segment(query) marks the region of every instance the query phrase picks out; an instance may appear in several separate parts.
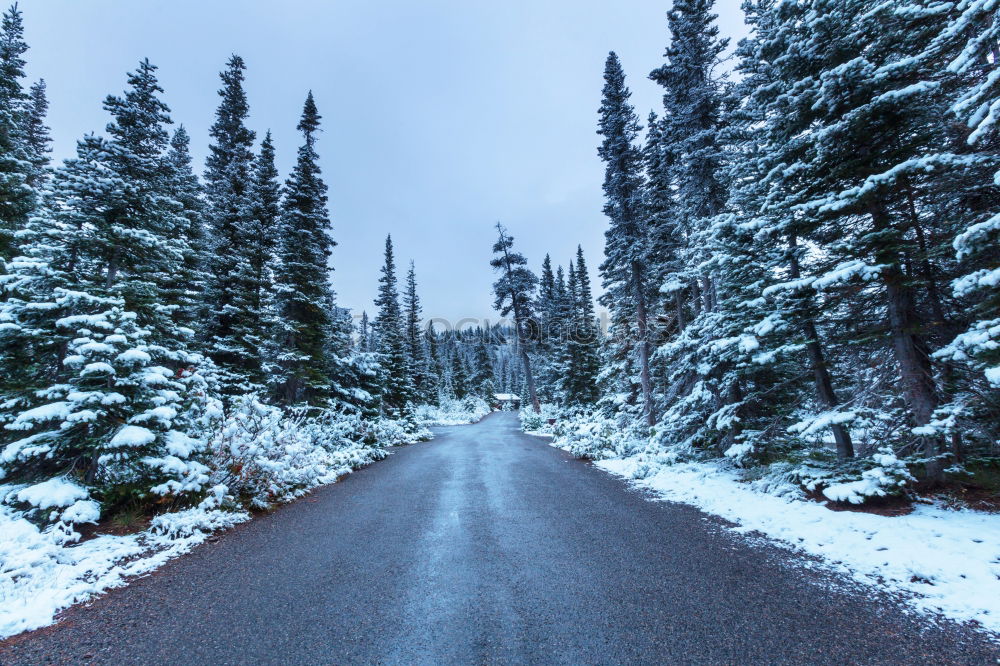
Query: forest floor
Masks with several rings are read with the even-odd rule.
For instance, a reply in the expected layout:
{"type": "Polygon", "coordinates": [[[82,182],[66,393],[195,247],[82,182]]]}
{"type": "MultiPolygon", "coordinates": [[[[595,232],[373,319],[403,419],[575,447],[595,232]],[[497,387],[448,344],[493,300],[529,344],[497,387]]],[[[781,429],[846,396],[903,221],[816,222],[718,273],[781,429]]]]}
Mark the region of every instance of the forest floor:
{"type": "Polygon", "coordinates": [[[434,442],[399,450],[388,459],[230,531],[125,587],[64,613],[59,624],[0,642],[0,663],[509,663],[995,663],[1000,645],[974,629],[912,610],[898,600],[819,568],[808,568],[808,557],[733,533],[728,524],[685,504],[648,501],[648,494],[519,430],[517,415],[497,412],[475,425],[437,429],[434,442]]]}

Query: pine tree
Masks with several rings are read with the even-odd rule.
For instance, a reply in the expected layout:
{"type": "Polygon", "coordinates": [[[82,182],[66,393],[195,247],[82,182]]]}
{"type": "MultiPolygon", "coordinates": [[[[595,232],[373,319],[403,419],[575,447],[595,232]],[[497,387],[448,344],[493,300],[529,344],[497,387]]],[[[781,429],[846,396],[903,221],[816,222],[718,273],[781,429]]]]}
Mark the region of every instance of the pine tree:
{"type": "Polygon", "coordinates": [[[641,128],[629,100],[631,94],[625,83],[625,76],[617,55],[611,51],[606,62],[603,95],[598,133],[605,137],[597,153],[606,164],[604,185],[605,201],[604,212],[609,218],[610,226],[606,233],[605,261],[600,265],[606,291],[601,302],[612,310],[619,346],[628,347],[628,321],[635,321],[635,343],[642,395],[642,409],[646,423],[651,426],[656,422],[650,374],[647,309],[647,282],[645,248],[647,236],[642,204],[641,154],[634,142],[641,128]]]}
{"type": "Polygon", "coordinates": [[[24,30],[22,15],[16,4],[4,13],[0,25],[0,262],[11,259],[15,252],[14,234],[25,225],[29,214],[36,204],[34,191],[27,186],[34,172],[31,151],[26,134],[25,107],[26,98],[21,82],[24,76],[25,61],[22,57],[28,48],[23,37],[24,30]]]}
{"type": "Polygon", "coordinates": [[[3,475],[28,482],[62,474],[91,489],[104,504],[200,490],[207,477],[205,468],[192,459],[201,445],[190,437],[207,412],[209,379],[201,374],[202,359],[187,349],[187,336],[172,318],[166,276],[179,274],[187,246],[180,203],[173,198],[176,180],[167,158],[168,107],[161,101],[154,66],[144,60],[128,78],[129,87],[123,96],[108,96],[104,105],[112,116],[107,141],[89,135],[78,144],[78,155],[54,174],[50,208],[24,228],[23,255],[10,263],[10,273],[2,278],[8,297],[0,306],[0,358],[1,376],[18,378],[1,384],[0,418],[7,432],[3,475]]]}
{"type": "Polygon", "coordinates": [[[274,261],[277,250],[280,217],[281,191],[278,172],[275,163],[275,151],[270,131],[265,136],[254,164],[249,195],[250,205],[250,233],[255,240],[249,255],[252,284],[250,306],[262,335],[270,326],[266,312],[273,298],[274,280],[274,261]]]}
{"type": "Polygon", "coordinates": [[[278,334],[281,379],[278,391],[280,398],[287,406],[303,401],[315,405],[324,403],[334,390],[334,378],[330,377],[329,339],[331,331],[334,296],[330,285],[328,262],[335,243],[330,236],[330,222],[327,207],[327,187],[321,176],[316,146],[320,117],[311,91],[306,98],[301,119],[296,128],[303,133],[304,144],[299,148],[297,162],[285,185],[280,224],[280,259],[276,290],[278,322],[280,326],[278,334]]]}
{"type": "Polygon", "coordinates": [[[174,309],[173,320],[188,330],[191,337],[195,335],[194,329],[200,321],[199,312],[207,279],[206,267],[208,263],[207,238],[204,219],[205,207],[202,197],[203,191],[197,176],[194,172],[189,148],[190,138],[182,124],[172,135],[165,165],[170,170],[168,187],[180,207],[176,212],[181,216],[179,234],[184,241],[183,256],[178,272],[168,275],[164,289],[166,302],[174,309]]]}
{"type": "Polygon", "coordinates": [[[473,372],[470,380],[471,390],[488,402],[493,402],[495,392],[495,376],[492,359],[484,337],[480,337],[475,347],[473,363],[473,372]]]}
{"type": "Polygon", "coordinates": [[[378,296],[375,303],[379,311],[374,323],[381,363],[385,371],[385,382],[381,395],[384,413],[396,415],[401,414],[407,403],[413,399],[414,391],[410,376],[403,317],[399,302],[395,262],[391,236],[387,236],[385,245],[384,262],[379,280],[378,296]]]}
{"type": "Polygon", "coordinates": [[[414,263],[411,260],[407,276],[406,287],[403,299],[405,332],[407,356],[409,364],[409,372],[414,390],[414,399],[424,403],[436,402],[437,396],[437,389],[431,372],[423,333],[420,328],[421,316],[421,307],[417,289],[414,263]]]}
{"type": "Polygon", "coordinates": [[[259,239],[252,234],[255,225],[252,218],[253,154],[254,133],[245,126],[249,107],[243,86],[245,65],[239,56],[233,54],[220,76],[223,86],[218,92],[222,99],[209,134],[213,139],[205,170],[207,213],[212,243],[208,269],[209,279],[205,292],[203,335],[208,353],[222,371],[223,390],[231,396],[261,390],[264,381],[261,321],[254,307],[258,292],[251,257],[259,239]]]}
{"type": "Polygon", "coordinates": [[[49,106],[46,94],[46,84],[43,78],[31,86],[25,110],[25,139],[33,169],[26,182],[29,187],[38,189],[46,180],[48,167],[50,163],[51,140],[49,127],[45,124],[49,106]]]}
{"type": "Polygon", "coordinates": [[[498,222],[496,226],[499,238],[493,247],[494,257],[491,261],[491,267],[501,275],[493,285],[495,298],[494,307],[501,312],[502,316],[514,315],[514,326],[516,334],[518,349],[522,362],[527,393],[535,412],[541,412],[527,347],[529,339],[528,328],[533,317],[531,296],[537,284],[537,278],[527,267],[527,261],[523,255],[513,251],[513,237],[508,234],[506,229],[498,222]]]}
{"type": "MultiPolygon", "coordinates": [[[[700,234],[709,228],[709,219],[721,212],[726,199],[726,189],[720,177],[722,173],[721,152],[718,144],[721,104],[720,83],[712,74],[729,41],[719,39],[715,16],[711,11],[715,0],[677,0],[668,14],[671,41],[665,54],[668,62],[652,72],[649,77],[665,88],[663,127],[659,129],[662,143],[658,158],[665,161],[676,190],[672,199],[657,206],[662,216],[664,204],[672,208],[684,233],[689,237],[686,261],[689,265],[703,262],[710,258],[710,245],[700,234]]],[[[710,311],[716,305],[711,275],[702,275],[694,291],[701,296],[701,306],[710,311]]]]}
{"type": "Polygon", "coordinates": [[[571,269],[572,280],[574,287],[571,291],[572,304],[571,328],[567,333],[568,357],[572,360],[573,368],[565,387],[566,401],[571,404],[591,405],[596,403],[599,397],[597,379],[600,372],[600,339],[595,316],[592,292],[582,247],[578,245],[575,271],[571,269]]]}
{"type": "Polygon", "coordinates": [[[453,351],[451,359],[451,365],[450,382],[453,395],[456,399],[462,400],[468,395],[470,391],[468,371],[464,360],[457,346],[453,351]]]}

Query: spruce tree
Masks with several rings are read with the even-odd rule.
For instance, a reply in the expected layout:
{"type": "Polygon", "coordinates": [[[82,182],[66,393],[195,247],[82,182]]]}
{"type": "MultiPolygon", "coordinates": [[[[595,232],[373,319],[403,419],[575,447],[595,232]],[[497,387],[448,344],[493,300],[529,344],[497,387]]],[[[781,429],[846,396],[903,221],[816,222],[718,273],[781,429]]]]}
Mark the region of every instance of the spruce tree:
{"type": "Polygon", "coordinates": [[[407,276],[405,293],[403,297],[404,321],[407,355],[410,368],[409,372],[414,390],[414,399],[423,403],[435,402],[437,397],[437,389],[430,368],[423,332],[420,327],[422,314],[417,288],[414,264],[411,260],[407,276]]]}
{"type": "Polygon", "coordinates": [[[27,186],[35,170],[32,160],[32,152],[25,132],[26,128],[25,108],[26,96],[22,87],[25,62],[22,56],[29,49],[23,38],[24,29],[22,14],[15,4],[3,14],[0,24],[0,262],[8,260],[15,254],[14,234],[25,225],[29,214],[36,204],[34,191],[27,186]]]}
{"type": "Polygon", "coordinates": [[[573,371],[567,379],[566,392],[566,400],[571,404],[591,405],[596,403],[599,397],[597,381],[600,370],[600,340],[595,313],[589,275],[587,270],[582,247],[578,245],[575,269],[572,273],[573,277],[571,329],[567,333],[568,355],[573,364],[573,371]]]}
{"type": "Polygon", "coordinates": [[[112,117],[106,141],[89,135],[78,144],[78,155],[54,174],[50,208],[24,228],[22,255],[10,264],[10,273],[2,278],[8,298],[0,305],[0,361],[3,397],[0,418],[7,434],[3,475],[30,482],[62,474],[91,489],[104,504],[198,490],[207,479],[205,468],[192,459],[202,444],[190,436],[201,428],[210,403],[208,379],[200,374],[201,358],[187,349],[187,335],[173,319],[166,276],[179,274],[186,247],[180,203],[173,198],[176,181],[166,155],[168,134],[163,126],[170,122],[153,66],[145,59],[129,77],[125,95],[108,97],[104,105],[112,117]]]}
{"type": "Polygon", "coordinates": [[[391,236],[387,236],[385,245],[384,262],[379,280],[378,296],[375,303],[379,311],[374,323],[381,363],[385,371],[385,381],[381,395],[384,413],[398,416],[414,396],[406,345],[405,326],[399,300],[394,254],[391,236]]]}
{"type": "Polygon", "coordinates": [[[324,404],[335,389],[334,378],[330,377],[329,339],[331,332],[334,299],[329,277],[328,261],[335,244],[330,235],[331,226],[327,206],[327,187],[321,176],[316,145],[320,117],[311,90],[306,99],[297,129],[303,134],[303,145],[299,148],[297,162],[285,185],[281,210],[279,262],[276,291],[278,326],[278,362],[281,374],[278,389],[279,398],[288,406],[302,401],[315,405],[324,404]]]}
{"type": "Polygon", "coordinates": [[[604,213],[609,218],[610,226],[606,233],[605,261],[600,265],[605,289],[601,302],[612,310],[618,346],[628,349],[631,336],[629,322],[635,322],[635,347],[642,395],[642,413],[647,424],[652,426],[656,421],[651,385],[647,311],[647,269],[644,249],[647,237],[642,202],[641,154],[634,142],[641,128],[630,101],[631,93],[625,84],[625,76],[617,55],[611,51],[606,62],[598,133],[605,137],[597,152],[606,165],[603,188],[605,195],[604,213]]]}
{"type": "Polygon", "coordinates": [[[27,182],[28,186],[37,189],[47,180],[47,172],[50,162],[51,145],[50,128],[45,124],[49,106],[46,94],[46,84],[43,78],[32,85],[29,92],[24,115],[25,129],[24,128],[25,139],[33,168],[27,182]]]}
{"type": "Polygon", "coordinates": [[[224,391],[231,396],[261,390],[264,379],[262,364],[262,330],[254,306],[257,294],[251,257],[260,239],[252,234],[255,225],[252,220],[253,148],[255,134],[245,126],[249,107],[243,86],[245,65],[241,57],[233,54],[220,76],[223,85],[218,94],[222,99],[210,132],[212,140],[205,170],[207,213],[212,243],[205,294],[203,335],[208,353],[221,370],[224,391]]]}
{"type": "Polygon", "coordinates": [[[166,158],[166,165],[169,170],[168,181],[173,198],[178,202],[179,225],[178,232],[184,243],[182,249],[183,255],[178,272],[168,275],[164,286],[166,302],[174,309],[173,320],[189,330],[192,337],[200,323],[200,312],[207,277],[206,268],[208,264],[208,242],[204,219],[205,209],[201,184],[193,170],[190,152],[190,137],[182,124],[172,135],[166,158]]]}

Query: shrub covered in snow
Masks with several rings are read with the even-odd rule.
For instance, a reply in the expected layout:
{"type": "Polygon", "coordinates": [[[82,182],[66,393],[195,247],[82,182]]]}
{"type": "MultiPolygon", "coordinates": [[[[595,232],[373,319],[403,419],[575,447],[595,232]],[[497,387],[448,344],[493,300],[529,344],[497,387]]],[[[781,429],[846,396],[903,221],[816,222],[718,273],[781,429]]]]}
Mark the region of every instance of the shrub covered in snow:
{"type": "Polygon", "coordinates": [[[216,402],[208,396],[207,379],[197,370],[202,358],[185,352],[167,350],[149,342],[150,332],[136,324],[136,315],[117,306],[99,314],[65,317],[58,324],[73,334],[63,363],[70,371],[68,383],[51,386],[44,394],[35,394],[4,428],[21,436],[7,444],[0,453],[0,478],[34,485],[7,498],[41,522],[83,522],[92,517],[92,510],[80,508],[60,512],[48,510],[61,500],[45,490],[76,488],[76,501],[113,505],[156,497],[175,497],[204,490],[209,470],[199,459],[205,441],[196,436],[207,430],[218,411],[216,402]]]}
{"type": "Polygon", "coordinates": [[[532,407],[525,407],[521,409],[519,415],[523,431],[535,434],[553,434],[553,425],[549,425],[549,420],[555,419],[557,423],[563,414],[562,410],[558,406],[548,403],[543,403],[540,407],[540,412],[535,412],[532,407]]]}
{"type": "Polygon", "coordinates": [[[903,493],[907,485],[915,480],[907,468],[906,464],[896,456],[890,447],[882,447],[871,459],[873,466],[863,471],[860,478],[854,480],[832,483],[823,488],[823,495],[834,501],[861,504],[870,498],[899,495],[903,493]]]}
{"type": "Polygon", "coordinates": [[[359,414],[327,410],[311,417],[301,410],[287,414],[278,408],[264,404],[251,397],[240,401],[209,442],[210,484],[226,486],[228,492],[255,507],[262,507],[300,495],[308,490],[387,456],[386,447],[430,439],[430,432],[402,421],[364,419],[359,414]]]}
{"type": "Polygon", "coordinates": [[[462,399],[446,398],[442,399],[439,405],[433,405],[427,404],[418,406],[415,411],[416,418],[419,423],[426,426],[440,426],[468,424],[477,422],[492,411],[487,402],[478,396],[469,395],[462,399]]]}

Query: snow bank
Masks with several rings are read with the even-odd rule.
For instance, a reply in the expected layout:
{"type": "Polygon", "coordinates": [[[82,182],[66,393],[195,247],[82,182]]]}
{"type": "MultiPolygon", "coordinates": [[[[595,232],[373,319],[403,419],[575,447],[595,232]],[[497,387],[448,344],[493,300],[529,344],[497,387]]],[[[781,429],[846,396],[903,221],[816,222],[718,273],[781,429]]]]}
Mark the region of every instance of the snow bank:
{"type": "Polygon", "coordinates": [[[834,512],[819,504],[761,492],[738,480],[735,474],[708,463],[682,463],[657,467],[651,470],[635,456],[597,461],[598,467],[633,480],[636,485],[655,491],[662,499],[690,504],[737,524],[734,530],[740,533],[758,532],[823,560],[825,565],[862,583],[904,593],[910,606],[923,611],[938,613],[959,621],[975,621],[991,632],[1000,632],[1000,516],[968,510],[953,510],[931,505],[919,505],[907,516],[889,517],[857,512],[834,512]]]}
{"type": "Polygon", "coordinates": [[[122,586],[132,577],[148,573],[205,540],[212,531],[229,527],[249,519],[249,514],[202,507],[157,517],[155,525],[142,533],[125,536],[101,536],[76,545],[65,545],[66,534],[56,526],[45,531],[21,517],[9,507],[0,505],[0,605],[0,639],[51,624],[57,612],[109,589],[122,586]]]}
{"type": "MultiPolygon", "coordinates": [[[[204,461],[211,489],[197,507],[154,516],[147,531],[127,536],[102,535],[75,545],[80,535],[73,530],[74,523],[99,521],[100,505],[89,498],[91,492],[67,479],[56,478],[34,485],[0,485],[0,501],[10,497],[23,505],[58,511],[60,521],[43,529],[24,518],[30,512],[0,502],[0,638],[51,624],[59,611],[115,587],[124,586],[131,577],[148,573],[205,540],[213,532],[250,520],[244,506],[262,507],[296,498],[318,486],[334,482],[347,473],[390,455],[385,448],[432,438],[430,432],[414,423],[362,419],[359,415],[328,411],[311,417],[299,412],[289,415],[250,397],[241,402],[210,436],[204,461]]],[[[140,428],[124,427],[119,435],[129,440],[145,437],[140,428]]],[[[185,435],[172,438],[171,445],[184,449],[194,446],[185,435]]]]}

